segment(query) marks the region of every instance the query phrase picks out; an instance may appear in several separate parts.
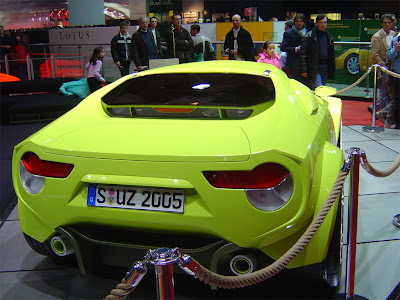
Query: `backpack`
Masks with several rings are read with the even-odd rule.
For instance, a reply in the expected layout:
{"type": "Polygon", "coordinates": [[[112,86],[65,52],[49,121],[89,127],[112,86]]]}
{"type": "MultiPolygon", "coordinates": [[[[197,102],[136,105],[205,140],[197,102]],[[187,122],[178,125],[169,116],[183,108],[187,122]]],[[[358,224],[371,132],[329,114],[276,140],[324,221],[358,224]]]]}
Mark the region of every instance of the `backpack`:
{"type": "Polygon", "coordinates": [[[192,61],[195,62],[204,61],[205,45],[205,40],[203,36],[202,35],[203,51],[204,52],[202,52],[198,54],[197,55],[194,51],[193,53],[193,57],[192,61]]]}

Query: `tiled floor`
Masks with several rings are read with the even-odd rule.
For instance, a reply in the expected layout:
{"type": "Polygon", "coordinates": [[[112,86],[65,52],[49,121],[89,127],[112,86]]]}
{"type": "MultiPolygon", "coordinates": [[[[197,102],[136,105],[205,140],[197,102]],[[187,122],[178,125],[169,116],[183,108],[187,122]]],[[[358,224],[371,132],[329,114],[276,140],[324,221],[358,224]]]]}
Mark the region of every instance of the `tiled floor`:
{"type": "MultiPolygon", "coordinates": [[[[374,178],[361,168],[360,175],[358,238],[355,294],[370,299],[396,299],[400,293],[400,229],[391,224],[393,216],[400,213],[400,169],[387,178],[374,178]]],[[[117,283],[119,278],[123,276],[123,271],[115,270],[97,275],[81,275],[76,267],[67,264],[61,265],[32,251],[26,243],[20,229],[17,208],[15,207],[0,228],[0,299],[102,299],[117,283]]],[[[209,299],[213,298],[238,299],[307,299],[307,289],[314,288],[303,284],[294,287],[301,290],[291,292],[271,292],[279,287],[287,291],[289,286],[293,289],[294,283],[277,275],[266,284],[233,291],[212,291],[203,284],[188,276],[175,276],[175,297],[181,299],[209,299]]],[[[356,146],[366,151],[369,162],[376,168],[382,170],[388,168],[400,153],[400,130],[387,130],[381,133],[367,133],[362,131],[362,126],[344,127],[342,132],[343,150],[356,146]]],[[[139,286],[128,298],[133,299],[156,299],[154,275],[149,273],[142,281],[139,286]]],[[[338,293],[344,294],[345,266],[343,263],[342,282],[338,293]]],[[[327,293],[318,295],[314,294],[311,298],[336,298],[327,293]]],[[[346,261],[347,238],[343,250],[343,262],[346,261]]],[[[345,193],[345,203],[348,203],[348,182],[346,182],[345,193]]],[[[345,209],[344,229],[347,225],[347,210],[345,209]]]]}

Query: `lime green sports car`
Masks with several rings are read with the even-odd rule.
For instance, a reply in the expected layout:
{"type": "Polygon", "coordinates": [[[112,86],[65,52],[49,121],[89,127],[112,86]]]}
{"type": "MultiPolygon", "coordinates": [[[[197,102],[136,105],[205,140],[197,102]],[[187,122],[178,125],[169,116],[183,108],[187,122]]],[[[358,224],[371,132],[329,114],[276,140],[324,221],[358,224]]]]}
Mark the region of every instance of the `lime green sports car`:
{"type": "MultiPolygon", "coordinates": [[[[19,200],[18,208],[22,230],[30,246],[40,254],[64,256],[75,251],[82,272],[98,263],[128,266],[142,257],[147,249],[158,247],[178,247],[208,268],[222,274],[244,274],[263,267],[277,259],[293,245],[305,230],[327,197],[344,161],[339,140],[341,125],[341,100],[330,96],[335,93],[330,87],[320,87],[314,93],[297,81],[287,78],[284,72],[268,64],[236,61],[214,61],[175,65],[128,75],[91,94],[76,107],[16,146],[13,155],[13,183],[19,200]]],[[[294,268],[318,264],[326,272],[328,249],[337,248],[340,242],[333,237],[340,227],[340,221],[335,223],[338,207],[338,200],[308,247],[287,267],[294,268]]]]}

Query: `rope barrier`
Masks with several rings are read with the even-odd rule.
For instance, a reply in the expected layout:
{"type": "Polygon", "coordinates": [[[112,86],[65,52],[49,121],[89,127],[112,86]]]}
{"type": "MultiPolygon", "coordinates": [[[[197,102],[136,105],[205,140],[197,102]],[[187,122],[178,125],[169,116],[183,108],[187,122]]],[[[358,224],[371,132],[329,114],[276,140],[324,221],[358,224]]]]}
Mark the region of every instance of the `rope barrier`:
{"type": "Polygon", "coordinates": [[[334,95],[338,95],[342,93],[346,92],[351,89],[358,85],[361,81],[365,79],[371,71],[375,68],[379,68],[384,72],[394,77],[396,77],[400,79],[400,74],[398,74],[383,67],[377,64],[374,64],[369,68],[367,72],[362,75],[358,80],[349,86],[335,93],[337,94],[334,95]]]}
{"type": "MultiPolygon", "coordinates": [[[[317,215],[307,229],[296,243],[279,259],[269,266],[252,273],[239,276],[225,276],[214,273],[201,265],[196,263],[199,268],[198,272],[193,276],[207,284],[209,284],[221,288],[225,288],[229,289],[234,288],[240,288],[258,283],[274,276],[286,267],[308,244],[317,231],[339,195],[342,192],[344,183],[350,170],[349,168],[346,168],[340,172],[326,200],[317,215]]],[[[124,300],[128,294],[134,290],[134,287],[126,283],[125,278],[117,286],[104,300],[124,300]]]]}
{"type": "Polygon", "coordinates": [[[370,67],[367,72],[362,75],[358,80],[351,85],[335,93],[337,94],[334,95],[337,95],[345,92],[353,88],[359,84],[362,80],[364,80],[373,69],[375,65],[374,65],[370,67]]]}
{"type": "Polygon", "coordinates": [[[386,177],[390,175],[396,171],[399,168],[400,164],[400,154],[397,158],[393,163],[388,169],[383,171],[375,169],[375,168],[371,166],[367,159],[366,155],[363,155],[362,157],[362,161],[361,165],[364,169],[366,171],[370,174],[376,177],[386,177]]]}
{"type": "Polygon", "coordinates": [[[400,74],[394,72],[387,69],[383,67],[379,66],[382,71],[394,77],[396,77],[400,79],[400,74]]]}
{"type": "MultiPolygon", "coordinates": [[[[345,163],[336,180],[327,198],[316,216],[307,229],[296,243],[280,258],[270,265],[262,269],[249,274],[238,276],[226,276],[215,273],[209,270],[195,261],[196,272],[191,275],[207,284],[220,288],[229,289],[240,288],[252,285],[268,279],[276,275],[286,267],[308,244],[316,233],[326,217],[337,198],[343,190],[344,183],[351,168],[351,159],[345,161],[345,163]]],[[[387,170],[381,171],[374,168],[370,165],[364,151],[360,158],[362,159],[361,166],[370,174],[377,177],[385,177],[390,175],[400,167],[400,154],[395,161],[387,170]]],[[[123,300],[137,287],[127,283],[125,278],[106,296],[105,300],[123,300]]],[[[140,264],[144,265],[146,260],[140,264]]],[[[141,280],[139,279],[135,284],[141,280]]]]}
{"type": "Polygon", "coordinates": [[[252,285],[258,283],[274,276],[286,267],[308,244],[324,220],[330,209],[343,189],[343,186],[348,174],[349,170],[340,172],[329,195],[317,215],[307,229],[296,243],[279,259],[270,265],[262,269],[252,273],[239,276],[225,276],[217,274],[200,265],[199,272],[193,276],[207,284],[222,288],[230,289],[235,288],[239,288],[252,285]]]}
{"type": "Polygon", "coordinates": [[[134,286],[133,288],[130,284],[126,283],[126,282],[125,278],[123,278],[120,283],[116,286],[116,288],[111,291],[109,295],[106,296],[105,300],[124,300],[135,288],[134,286]]]}

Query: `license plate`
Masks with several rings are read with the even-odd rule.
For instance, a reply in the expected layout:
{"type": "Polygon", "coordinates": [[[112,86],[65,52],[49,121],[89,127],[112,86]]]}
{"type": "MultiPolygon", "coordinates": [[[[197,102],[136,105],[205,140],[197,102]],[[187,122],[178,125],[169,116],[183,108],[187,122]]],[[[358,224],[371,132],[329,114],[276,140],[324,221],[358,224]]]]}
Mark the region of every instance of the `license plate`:
{"type": "Polygon", "coordinates": [[[122,186],[89,185],[88,188],[87,205],[89,206],[118,208],[142,210],[161,211],[179,213],[183,213],[184,209],[185,199],[184,190],[179,190],[165,189],[122,186]]]}

